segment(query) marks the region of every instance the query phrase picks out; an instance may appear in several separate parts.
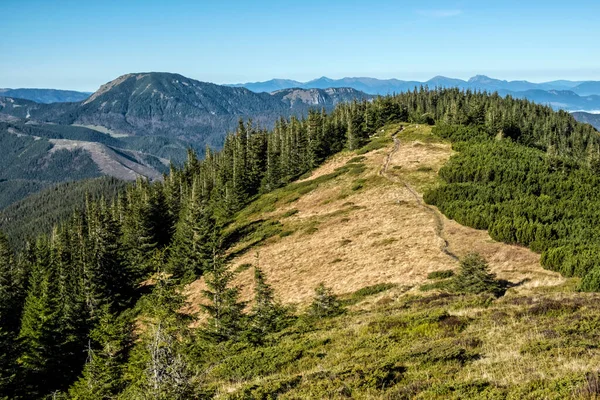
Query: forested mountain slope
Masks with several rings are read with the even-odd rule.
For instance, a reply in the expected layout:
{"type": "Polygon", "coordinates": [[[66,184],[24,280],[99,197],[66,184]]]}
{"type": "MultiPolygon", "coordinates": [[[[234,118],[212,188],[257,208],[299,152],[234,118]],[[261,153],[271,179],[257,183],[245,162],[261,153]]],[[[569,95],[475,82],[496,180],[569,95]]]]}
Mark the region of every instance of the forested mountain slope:
{"type": "Polygon", "coordinates": [[[0,231],[6,234],[14,248],[20,248],[28,241],[42,235],[51,233],[53,227],[71,218],[75,212],[81,212],[85,207],[86,200],[97,201],[103,198],[109,200],[115,199],[119,193],[123,191],[127,183],[112,177],[101,177],[99,178],[54,184],[6,207],[0,211],[0,231]]]}
{"type": "Polygon", "coordinates": [[[575,291],[599,291],[598,234],[595,227],[598,159],[600,138],[591,126],[577,123],[571,115],[525,101],[456,90],[420,91],[337,106],[331,113],[311,111],[306,118],[281,118],[270,132],[250,123],[240,123],[219,151],[208,150],[202,162],[193,153],[162,182],[136,181],[117,199],[86,202],[84,210],[15,254],[0,240],[0,318],[2,355],[0,390],[10,398],[108,398],[307,398],[354,397],[559,398],[597,395],[597,295],[575,291]],[[448,215],[474,228],[488,228],[491,238],[524,245],[540,253],[543,265],[568,277],[540,268],[538,255],[527,249],[491,241],[487,232],[459,226],[422,201],[421,196],[448,215]],[[321,279],[336,290],[317,284],[321,279]],[[311,302],[309,285],[316,286],[311,302]],[[248,286],[252,272],[254,294],[248,286]]]}
{"type": "Polygon", "coordinates": [[[580,122],[584,123],[588,123],[595,127],[596,129],[600,129],[600,114],[595,114],[583,112],[575,112],[571,114],[573,114],[574,118],[580,122]]]}
{"type": "MultiPolygon", "coordinates": [[[[80,180],[105,175],[124,180],[135,180],[139,175],[153,180],[162,179],[162,173],[168,172],[168,161],[139,151],[131,150],[126,148],[139,148],[136,143],[114,138],[102,133],[85,128],[44,124],[36,125],[14,122],[0,122],[0,146],[3,150],[0,156],[0,209],[55,183],[80,180]]],[[[185,155],[186,148],[180,145],[177,150],[185,155]]],[[[174,152],[164,149],[169,155],[174,152]]]]}

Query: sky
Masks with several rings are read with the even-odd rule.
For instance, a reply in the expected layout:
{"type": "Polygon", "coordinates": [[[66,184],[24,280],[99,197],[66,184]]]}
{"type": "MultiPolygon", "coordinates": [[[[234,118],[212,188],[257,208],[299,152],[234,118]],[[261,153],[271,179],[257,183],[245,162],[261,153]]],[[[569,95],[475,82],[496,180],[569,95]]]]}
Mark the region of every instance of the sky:
{"type": "Polygon", "coordinates": [[[157,71],[178,73],[198,80],[219,83],[251,82],[281,77],[305,81],[323,76],[338,78],[349,76],[426,80],[437,75],[466,79],[478,73],[501,79],[539,82],[559,79],[582,80],[600,80],[600,54],[598,50],[600,1],[533,0],[445,1],[259,0],[168,1],[108,0],[0,0],[0,87],[34,87],[94,91],[102,84],[126,73],[157,71]]]}

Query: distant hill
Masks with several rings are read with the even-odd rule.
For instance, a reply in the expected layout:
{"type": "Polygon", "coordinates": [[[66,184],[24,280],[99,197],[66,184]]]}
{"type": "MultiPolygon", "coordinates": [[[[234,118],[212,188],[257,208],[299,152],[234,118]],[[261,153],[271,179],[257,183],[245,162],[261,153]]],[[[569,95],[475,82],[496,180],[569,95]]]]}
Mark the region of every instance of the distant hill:
{"type": "Polygon", "coordinates": [[[64,90],[50,89],[39,89],[27,88],[11,89],[5,88],[7,89],[0,89],[0,96],[30,100],[39,103],[75,102],[79,102],[88,98],[93,93],[64,90]]]}
{"type": "Polygon", "coordinates": [[[578,85],[573,88],[573,91],[582,96],[587,96],[596,94],[600,94],[600,82],[596,81],[587,81],[589,82],[584,82],[578,85]]]}
{"type": "MultiPolygon", "coordinates": [[[[254,92],[266,92],[268,93],[280,90],[285,89],[300,87],[303,85],[302,83],[294,80],[282,79],[273,79],[268,81],[262,82],[247,83],[242,86],[254,92]]],[[[235,87],[241,85],[224,85],[235,87]]]]}
{"type": "Polygon", "coordinates": [[[600,130],[600,114],[596,114],[583,112],[574,112],[572,114],[575,119],[580,122],[585,123],[591,124],[593,126],[597,129],[600,130]]]}
{"type": "Polygon", "coordinates": [[[548,90],[548,91],[536,89],[537,90],[529,90],[521,92],[514,92],[503,90],[497,91],[502,95],[510,95],[516,98],[528,99],[529,100],[539,104],[551,105],[556,110],[560,109],[568,111],[589,110],[600,110],[600,95],[582,96],[577,95],[575,92],[568,90],[548,90]]]}
{"type": "Polygon", "coordinates": [[[256,92],[271,92],[287,88],[301,88],[305,89],[316,88],[349,87],[374,95],[383,95],[395,92],[402,92],[413,89],[422,85],[431,87],[456,87],[463,89],[494,91],[504,90],[514,92],[533,90],[572,90],[580,95],[600,94],[600,82],[585,82],[561,80],[539,83],[534,83],[523,80],[515,81],[499,80],[483,75],[476,75],[468,80],[456,79],[443,76],[437,76],[426,81],[406,81],[395,79],[380,79],[365,77],[347,77],[339,79],[332,79],[323,77],[306,82],[299,82],[294,80],[282,79],[271,80],[263,82],[243,83],[227,85],[235,87],[244,87],[256,92]]]}

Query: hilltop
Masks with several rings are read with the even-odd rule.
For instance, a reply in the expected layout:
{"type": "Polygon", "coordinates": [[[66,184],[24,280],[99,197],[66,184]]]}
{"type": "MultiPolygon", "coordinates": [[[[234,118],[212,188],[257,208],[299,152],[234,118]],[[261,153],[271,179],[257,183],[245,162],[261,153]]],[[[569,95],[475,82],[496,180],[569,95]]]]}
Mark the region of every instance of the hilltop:
{"type": "MultiPolygon", "coordinates": [[[[378,149],[362,154],[362,151],[338,154],[309,176],[289,186],[263,196],[240,212],[229,231],[241,230],[245,226],[260,226],[269,227],[256,243],[256,233],[241,238],[231,249],[233,269],[259,261],[280,299],[294,304],[310,302],[314,288],[322,281],[340,295],[351,293],[369,285],[392,284],[406,288],[417,288],[427,281],[427,275],[433,272],[458,268],[458,259],[474,251],[484,255],[500,278],[522,284],[515,291],[521,291],[542,285],[553,286],[563,282],[559,275],[545,270],[539,265],[539,255],[521,247],[495,242],[483,231],[462,226],[448,219],[435,208],[424,204],[422,194],[438,183],[437,173],[453,154],[450,144],[432,135],[429,125],[408,126],[398,133],[400,125],[392,125],[379,132],[376,139],[378,149]],[[396,148],[391,138],[395,133],[399,140],[396,148]],[[347,170],[337,176],[332,172],[347,170]]],[[[252,277],[251,270],[240,274],[238,283],[243,286],[246,299],[250,300],[252,277]]],[[[189,287],[192,305],[201,301],[202,280],[189,287]]]]}
{"type": "MultiPolygon", "coordinates": [[[[484,231],[465,227],[445,217],[436,208],[424,204],[421,194],[441,184],[437,173],[453,154],[450,143],[431,133],[431,127],[420,125],[390,125],[381,130],[367,148],[338,154],[303,179],[261,197],[240,212],[230,230],[239,230],[241,226],[258,226],[257,230],[242,238],[231,248],[231,260],[244,301],[251,300],[254,287],[251,264],[261,266],[278,299],[303,311],[313,299],[313,290],[321,281],[333,289],[347,309],[346,313],[308,326],[296,325],[278,334],[269,344],[259,350],[251,347],[235,349],[204,377],[206,384],[214,388],[215,398],[257,398],[270,395],[285,398],[536,398],[589,398],[596,391],[594,365],[600,358],[597,347],[585,344],[594,334],[583,321],[597,321],[597,294],[576,293],[577,280],[541,268],[539,255],[523,247],[496,242],[484,231]],[[458,296],[442,289],[447,276],[459,271],[459,259],[474,251],[484,256],[496,276],[511,283],[509,289],[499,300],[485,295],[458,296]]],[[[201,279],[185,288],[189,304],[196,305],[205,301],[201,293],[206,287],[201,279]]],[[[185,311],[199,311],[194,306],[185,311]]]]}

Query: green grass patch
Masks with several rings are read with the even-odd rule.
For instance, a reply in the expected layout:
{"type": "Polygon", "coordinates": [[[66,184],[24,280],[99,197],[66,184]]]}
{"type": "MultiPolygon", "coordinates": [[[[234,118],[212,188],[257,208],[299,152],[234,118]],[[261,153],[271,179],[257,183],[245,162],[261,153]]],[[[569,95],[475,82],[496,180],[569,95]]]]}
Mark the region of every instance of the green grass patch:
{"type": "Polygon", "coordinates": [[[359,157],[355,157],[349,160],[346,164],[361,163],[365,160],[366,157],[362,156],[357,156],[359,157]]]}
{"type": "Polygon", "coordinates": [[[357,191],[363,188],[366,182],[366,180],[364,179],[359,179],[355,181],[354,181],[351,187],[352,192],[353,191],[357,191]]]}
{"type": "Polygon", "coordinates": [[[433,280],[437,280],[450,278],[454,276],[454,271],[452,270],[442,270],[440,271],[436,271],[432,272],[427,275],[427,279],[433,280]]]}
{"type": "Polygon", "coordinates": [[[287,218],[297,214],[300,211],[296,209],[291,209],[283,213],[281,217],[283,218],[287,218]]]}
{"type": "Polygon", "coordinates": [[[390,290],[398,285],[391,283],[381,283],[362,288],[358,290],[351,295],[350,300],[354,303],[358,302],[366,298],[366,297],[375,295],[390,290]]]}

